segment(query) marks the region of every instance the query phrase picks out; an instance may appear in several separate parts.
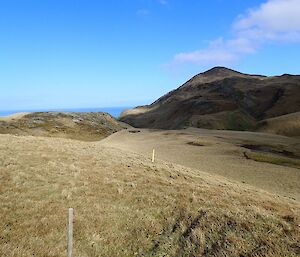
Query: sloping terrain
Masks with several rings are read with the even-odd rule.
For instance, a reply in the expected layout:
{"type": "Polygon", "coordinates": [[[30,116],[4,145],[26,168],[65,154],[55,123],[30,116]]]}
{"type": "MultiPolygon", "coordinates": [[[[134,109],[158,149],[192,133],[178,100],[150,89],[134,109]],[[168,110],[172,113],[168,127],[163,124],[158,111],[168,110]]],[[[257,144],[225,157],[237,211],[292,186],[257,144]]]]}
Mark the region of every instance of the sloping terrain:
{"type": "Polygon", "coordinates": [[[113,117],[106,113],[98,112],[91,113],[77,112],[35,112],[31,113],[22,113],[16,114],[6,117],[0,117],[0,134],[26,135],[39,136],[55,137],[68,138],[89,141],[99,140],[115,132],[127,127],[127,125],[117,121],[113,117]]]}
{"type": "Polygon", "coordinates": [[[243,74],[223,67],[217,67],[196,76],[177,89],[168,93],[150,105],[138,107],[134,109],[123,112],[120,119],[135,127],[148,128],[177,129],[191,126],[196,127],[214,129],[243,130],[255,130],[259,121],[291,113],[300,111],[300,76],[287,75],[268,77],[264,76],[243,74]]]}
{"type": "Polygon", "coordinates": [[[277,117],[264,120],[258,123],[258,128],[257,130],[264,132],[279,134],[294,137],[300,137],[300,112],[295,112],[297,113],[293,113],[277,117]]]}
{"type": "Polygon", "coordinates": [[[229,131],[210,130],[193,128],[182,130],[152,130],[148,129],[124,130],[116,133],[99,142],[105,146],[112,146],[120,149],[137,153],[142,153],[150,156],[154,148],[156,152],[156,158],[199,170],[204,171],[212,175],[217,175],[246,184],[283,196],[300,201],[300,140],[296,138],[292,138],[270,134],[253,132],[229,131]]]}
{"type": "Polygon", "coordinates": [[[228,181],[222,177],[210,175],[194,169],[159,160],[153,164],[147,156],[105,146],[100,142],[84,142],[66,139],[41,137],[0,135],[0,256],[11,257],[46,256],[66,256],[66,247],[67,207],[73,207],[75,215],[74,222],[74,256],[88,257],[99,256],[115,257],[150,256],[272,256],[300,256],[300,206],[298,202],[268,193],[243,184],[228,181]]]}

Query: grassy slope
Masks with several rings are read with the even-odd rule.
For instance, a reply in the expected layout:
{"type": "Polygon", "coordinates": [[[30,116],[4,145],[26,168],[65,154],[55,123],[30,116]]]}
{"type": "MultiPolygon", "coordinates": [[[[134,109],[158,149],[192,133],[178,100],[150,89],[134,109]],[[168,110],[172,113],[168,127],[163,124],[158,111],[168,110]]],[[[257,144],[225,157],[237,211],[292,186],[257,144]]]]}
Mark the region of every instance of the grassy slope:
{"type": "Polygon", "coordinates": [[[32,113],[17,114],[6,117],[0,117],[0,134],[6,134],[25,135],[40,136],[53,137],[68,138],[86,141],[96,141],[104,138],[128,126],[127,124],[120,123],[107,113],[95,112],[86,112],[88,113],[80,112],[34,112],[32,113]]]}
{"type": "MultiPolygon", "coordinates": [[[[201,128],[235,130],[248,130],[252,131],[262,119],[268,119],[300,111],[300,104],[299,100],[300,92],[300,76],[295,76],[286,74],[281,76],[263,77],[265,76],[251,76],[246,74],[242,74],[222,67],[216,67],[208,71],[197,75],[178,88],[166,94],[158,99],[150,105],[140,106],[122,113],[120,119],[136,127],[142,128],[163,129],[177,129],[190,126],[201,128]]],[[[283,135],[299,133],[299,120],[295,127],[284,128],[288,134],[283,135]]]]}
{"type": "Polygon", "coordinates": [[[151,163],[149,158],[117,149],[105,147],[98,143],[90,143],[61,139],[47,138],[19,137],[0,135],[0,256],[65,256],[67,207],[75,207],[75,256],[200,256],[298,256],[300,251],[300,205],[296,201],[288,202],[265,192],[257,192],[253,188],[230,182],[223,178],[164,162],[151,163]]]}
{"type": "Polygon", "coordinates": [[[292,198],[300,201],[300,186],[299,188],[300,174],[299,169],[263,162],[259,162],[247,159],[244,153],[253,151],[242,146],[256,146],[261,149],[261,153],[255,150],[253,152],[264,154],[263,150],[269,151],[275,157],[283,158],[285,154],[299,156],[300,150],[300,140],[271,134],[252,132],[244,132],[212,130],[190,128],[185,130],[175,130],[171,131],[139,129],[140,133],[133,133],[123,130],[101,141],[105,145],[148,155],[155,147],[157,156],[160,159],[195,169],[204,171],[213,175],[219,175],[237,181],[248,184],[275,194],[292,198]]]}
{"type": "Polygon", "coordinates": [[[259,162],[263,162],[270,163],[272,164],[285,166],[292,167],[300,169],[300,160],[298,159],[290,158],[283,156],[276,155],[269,153],[260,152],[254,151],[246,151],[248,152],[244,152],[245,157],[259,162]]]}
{"type": "Polygon", "coordinates": [[[224,111],[213,114],[203,115],[196,115],[191,118],[184,127],[196,127],[209,129],[228,130],[237,130],[241,131],[250,130],[254,129],[256,125],[255,119],[246,113],[241,111],[224,111]]]}
{"type": "Polygon", "coordinates": [[[300,137],[300,112],[296,112],[296,113],[289,114],[281,116],[274,118],[268,119],[261,121],[258,125],[258,131],[266,132],[295,137],[300,137]]]}

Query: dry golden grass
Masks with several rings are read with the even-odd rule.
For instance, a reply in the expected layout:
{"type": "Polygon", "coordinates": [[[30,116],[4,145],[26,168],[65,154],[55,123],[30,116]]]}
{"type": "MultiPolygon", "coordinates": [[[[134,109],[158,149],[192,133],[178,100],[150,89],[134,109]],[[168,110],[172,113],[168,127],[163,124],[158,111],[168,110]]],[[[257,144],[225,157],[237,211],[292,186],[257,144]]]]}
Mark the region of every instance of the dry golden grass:
{"type": "Polygon", "coordinates": [[[300,137],[300,112],[296,112],[290,114],[284,115],[277,117],[261,121],[258,125],[258,130],[261,131],[265,132],[272,133],[289,136],[294,137],[300,137]]]}
{"type": "Polygon", "coordinates": [[[223,177],[253,186],[277,195],[288,197],[295,200],[300,201],[300,174],[299,169],[265,162],[259,162],[248,159],[244,156],[244,152],[248,149],[253,149],[274,153],[274,156],[292,156],[295,160],[300,152],[300,143],[299,139],[291,138],[270,134],[253,132],[221,131],[198,129],[192,129],[182,130],[156,130],[140,129],[140,133],[131,133],[125,130],[116,133],[101,141],[103,145],[137,153],[141,153],[147,155],[155,148],[158,159],[174,163],[223,177]]]}
{"type": "Polygon", "coordinates": [[[230,182],[221,177],[214,176],[181,166],[161,161],[152,164],[150,158],[129,152],[103,146],[99,143],[92,143],[52,138],[17,137],[6,135],[0,135],[0,256],[45,256],[66,256],[67,207],[73,207],[75,211],[74,233],[75,241],[75,257],[104,256],[110,257],[119,256],[277,256],[300,256],[300,205],[295,201],[291,201],[239,184],[230,182]]]}

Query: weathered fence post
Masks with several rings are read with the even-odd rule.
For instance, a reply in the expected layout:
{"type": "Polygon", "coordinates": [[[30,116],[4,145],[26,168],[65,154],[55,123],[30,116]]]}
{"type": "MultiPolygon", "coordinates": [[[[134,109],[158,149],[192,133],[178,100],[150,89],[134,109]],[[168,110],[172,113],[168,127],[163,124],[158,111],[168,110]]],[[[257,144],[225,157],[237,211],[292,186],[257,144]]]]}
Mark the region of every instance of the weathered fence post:
{"type": "Polygon", "coordinates": [[[152,156],[152,163],[154,163],[155,159],[155,149],[153,149],[152,156]]]}
{"type": "Polygon", "coordinates": [[[66,256],[71,257],[74,255],[72,255],[73,251],[73,212],[74,214],[73,208],[69,208],[68,211],[68,247],[67,252],[68,250],[68,255],[66,256]]]}

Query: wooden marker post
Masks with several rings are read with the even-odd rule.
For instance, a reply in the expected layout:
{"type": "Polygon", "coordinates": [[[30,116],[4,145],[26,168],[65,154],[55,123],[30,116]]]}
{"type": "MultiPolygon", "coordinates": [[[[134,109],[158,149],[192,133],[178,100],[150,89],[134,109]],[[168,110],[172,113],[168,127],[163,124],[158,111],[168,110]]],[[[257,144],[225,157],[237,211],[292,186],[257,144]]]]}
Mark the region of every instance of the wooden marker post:
{"type": "Polygon", "coordinates": [[[152,156],[152,163],[154,163],[155,159],[155,149],[153,149],[152,156]]]}
{"type": "Polygon", "coordinates": [[[68,257],[72,257],[73,255],[72,256],[73,248],[73,212],[74,214],[73,208],[69,208],[68,211],[68,247],[67,251],[68,251],[67,255],[68,257]]]}

